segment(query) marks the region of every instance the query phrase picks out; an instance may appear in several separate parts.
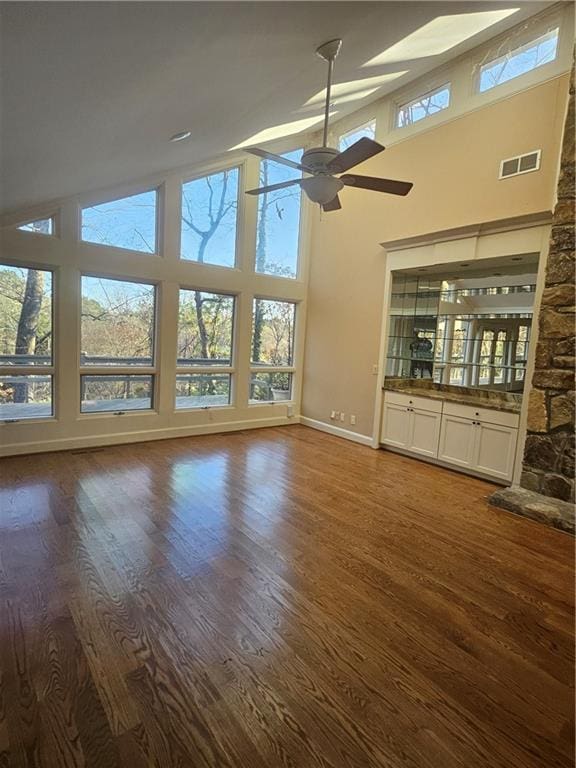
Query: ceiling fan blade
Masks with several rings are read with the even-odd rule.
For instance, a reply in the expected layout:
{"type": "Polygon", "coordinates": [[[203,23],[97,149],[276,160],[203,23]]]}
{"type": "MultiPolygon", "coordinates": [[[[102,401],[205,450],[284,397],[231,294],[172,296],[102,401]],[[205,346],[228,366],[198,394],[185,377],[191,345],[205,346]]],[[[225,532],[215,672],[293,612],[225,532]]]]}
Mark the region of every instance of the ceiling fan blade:
{"type": "Polygon", "coordinates": [[[280,155],[275,154],[259,148],[245,148],[245,151],[249,153],[267,160],[271,160],[280,164],[309,173],[314,173],[313,170],[303,165],[293,161],[280,155]]]}
{"type": "Polygon", "coordinates": [[[326,212],[338,210],[342,208],[338,194],[333,200],[326,204],[322,205],[322,210],[326,212]]]}
{"type": "Polygon", "coordinates": [[[413,183],[367,176],[357,175],[356,174],[350,175],[346,174],[339,178],[347,186],[352,186],[369,190],[398,195],[405,196],[413,188],[413,183]]]}
{"type": "Polygon", "coordinates": [[[246,191],[246,194],[257,195],[273,191],[295,185],[300,185],[303,179],[296,179],[288,181],[279,183],[267,186],[246,191]]]}
{"type": "Polygon", "coordinates": [[[377,154],[383,151],[385,147],[367,137],[363,137],[331,160],[327,166],[327,171],[335,173],[341,173],[351,168],[377,154]]]}

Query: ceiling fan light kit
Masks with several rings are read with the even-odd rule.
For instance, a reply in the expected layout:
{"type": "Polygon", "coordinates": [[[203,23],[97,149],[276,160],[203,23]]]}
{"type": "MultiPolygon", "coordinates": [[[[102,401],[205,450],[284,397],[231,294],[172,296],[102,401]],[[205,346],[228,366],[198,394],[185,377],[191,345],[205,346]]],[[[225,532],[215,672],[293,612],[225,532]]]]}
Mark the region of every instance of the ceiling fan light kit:
{"type": "Polygon", "coordinates": [[[328,63],[328,69],[322,146],[305,150],[299,163],[259,148],[247,148],[246,151],[261,158],[279,163],[302,171],[306,176],[301,178],[246,191],[255,196],[291,186],[299,185],[311,201],[320,204],[324,211],[333,211],[341,208],[338,192],[345,186],[351,186],[379,192],[404,196],[411,190],[412,183],[366,176],[345,174],[346,171],[384,150],[382,145],[365,136],[342,152],[327,145],[329,123],[330,101],[334,63],[342,44],[342,39],[334,39],[323,44],[316,51],[317,55],[328,63]],[[338,178],[335,174],[344,174],[338,178]]]}

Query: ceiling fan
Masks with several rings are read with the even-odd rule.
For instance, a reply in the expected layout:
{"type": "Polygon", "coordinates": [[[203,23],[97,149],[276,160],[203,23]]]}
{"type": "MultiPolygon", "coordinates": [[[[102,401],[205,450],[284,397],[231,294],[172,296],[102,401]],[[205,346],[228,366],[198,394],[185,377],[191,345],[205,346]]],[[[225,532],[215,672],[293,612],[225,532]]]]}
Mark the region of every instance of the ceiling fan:
{"type": "Polygon", "coordinates": [[[405,196],[412,189],[413,183],[354,174],[346,174],[345,172],[362,162],[383,151],[385,147],[367,137],[363,137],[342,152],[327,145],[331,91],[334,62],[341,48],[342,39],[335,39],[324,43],[315,52],[328,63],[328,70],[322,147],[308,149],[304,152],[300,163],[259,148],[246,148],[247,153],[300,170],[309,176],[246,191],[251,195],[258,195],[295,185],[299,185],[313,202],[319,203],[324,211],[333,211],[342,208],[338,194],[345,185],[390,194],[405,196]]]}

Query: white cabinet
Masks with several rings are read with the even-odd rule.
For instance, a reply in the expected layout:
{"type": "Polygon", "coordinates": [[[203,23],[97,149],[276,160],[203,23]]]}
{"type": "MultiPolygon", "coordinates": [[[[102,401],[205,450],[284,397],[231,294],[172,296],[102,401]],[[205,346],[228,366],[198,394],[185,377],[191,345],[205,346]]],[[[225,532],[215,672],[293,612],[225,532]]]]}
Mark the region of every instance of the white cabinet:
{"type": "Polygon", "coordinates": [[[451,415],[444,415],[442,421],[442,426],[439,447],[438,458],[445,461],[464,467],[471,468],[473,463],[475,433],[473,421],[469,419],[451,415]]]}
{"type": "Polygon", "coordinates": [[[512,480],[518,428],[479,422],[476,426],[475,470],[508,481],[512,480]]]}
{"type": "Polygon", "coordinates": [[[407,406],[403,406],[392,403],[385,403],[383,426],[381,438],[382,442],[398,448],[407,448],[410,422],[410,416],[407,406]]]}
{"type": "Polygon", "coordinates": [[[381,441],[385,444],[423,455],[433,457],[437,455],[441,421],[441,402],[437,402],[418,397],[413,398],[395,393],[388,393],[392,396],[385,399],[383,424],[381,436],[381,441]]]}
{"type": "Polygon", "coordinates": [[[446,402],[444,406],[438,458],[444,461],[482,473],[506,481],[512,479],[519,418],[517,414],[474,407],[446,402]]]}
{"type": "Polygon", "coordinates": [[[411,414],[411,422],[410,439],[408,449],[416,453],[434,458],[437,454],[441,423],[441,413],[434,412],[418,409],[412,409],[411,414]]]}
{"type": "Polygon", "coordinates": [[[395,392],[385,392],[384,409],[381,437],[382,444],[441,461],[466,470],[476,472],[505,481],[512,480],[519,419],[517,414],[421,397],[415,397],[395,392]]]}

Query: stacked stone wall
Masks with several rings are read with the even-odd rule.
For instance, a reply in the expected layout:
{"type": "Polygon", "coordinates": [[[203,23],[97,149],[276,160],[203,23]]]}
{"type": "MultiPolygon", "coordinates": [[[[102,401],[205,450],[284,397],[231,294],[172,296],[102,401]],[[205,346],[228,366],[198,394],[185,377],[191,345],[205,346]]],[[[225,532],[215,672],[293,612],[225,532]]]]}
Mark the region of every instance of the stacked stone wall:
{"type": "Polygon", "coordinates": [[[569,101],[564,133],[557,197],[553,219],[545,282],[539,317],[539,333],[535,359],[535,369],[529,396],[528,420],[521,486],[545,495],[567,501],[574,501],[575,447],[575,386],[574,381],[576,356],[575,303],[575,140],[574,73],[571,80],[569,101]]]}

